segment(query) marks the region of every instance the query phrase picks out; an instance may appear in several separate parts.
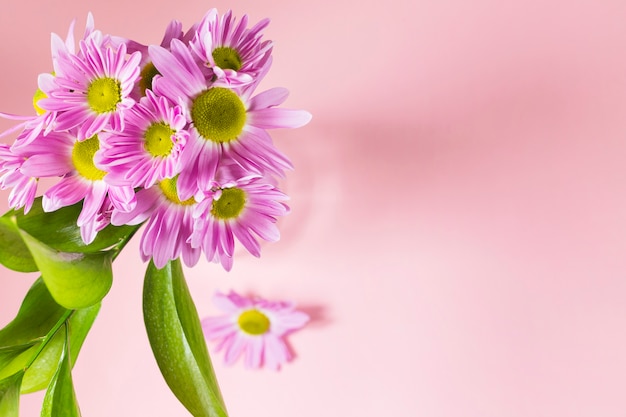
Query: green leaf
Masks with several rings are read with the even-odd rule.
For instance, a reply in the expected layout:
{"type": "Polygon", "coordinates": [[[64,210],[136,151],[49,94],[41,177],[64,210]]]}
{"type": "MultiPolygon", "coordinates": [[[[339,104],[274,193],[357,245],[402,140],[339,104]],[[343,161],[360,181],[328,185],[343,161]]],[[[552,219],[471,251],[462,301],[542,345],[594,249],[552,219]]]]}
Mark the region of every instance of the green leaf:
{"type": "Polygon", "coordinates": [[[31,287],[25,297],[15,318],[0,331],[0,349],[22,345],[26,345],[26,348],[43,338],[55,325],[61,317],[65,314],[67,310],[54,301],[48,289],[40,277],[31,287]]]}
{"type": "MultiPolygon", "coordinates": [[[[57,368],[65,342],[63,332],[59,331],[42,351],[26,372],[22,384],[21,393],[27,393],[34,392],[46,388],[49,384],[57,368]]],[[[66,323],[69,329],[70,353],[70,360],[72,368],[74,364],[84,341],[99,311],[101,304],[99,303],[88,308],[74,311],[66,323]]]]}
{"type": "Polygon", "coordinates": [[[5,417],[19,417],[20,384],[21,384],[23,373],[18,373],[1,380],[0,381],[0,416],[5,417]]]}
{"type": "Polygon", "coordinates": [[[63,348],[64,338],[53,332],[67,321],[70,329],[71,363],[75,363],[77,356],[88,333],[100,309],[100,303],[87,308],[73,311],[68,310],[58,305],[53,299],[41,278],[36,281],[27,294],[15,319],[0,331],[0,379],[11,375],[28,367],[23,379],[21,387],[22,393],[27,393],[36,391],[46,388],[57,369],[63,348]],[[50,334],[50,339],[43,348],[41,346],[44,338],[50,334]]]}
{"type": "Polygon", "coordinates": [[[0,217],[0,263],[9,269],[20,272],[34,272],[38,270],[36,265],[27,247],[24,243],[15,224],[10,218],[0,217]]]}
{"type": "Polygon", "coordinates": [[[70,344],[66,326],[65,326],[58,332],[65,337],[65,343],[63,347],[61,362],[59,367],[55,374],[45,395],[41,413],[41,417],[80,417],[80,413],[73,385],[71,371],[70,348],[70,344]]]}
{"type": "Polygon", "coordinates": [[[119,243],[127,236],[135,231],[139,226],[114,226],[110,225],[98,232],[94,241],[87,246],[83,241],[80,234],[80,230],[76,224],[77,219],[82,209],[82,202],[50,212],[44,212],[40,196],[34,202],[30,211],[26,214],[20,211],[10,211],[2,217],[15,217],[19,228],[46,245],[59,251],[86,253],[97,252],[111,247],[119,243]]]}
{"type": "Polygon", "coordinates": [[[1,380],[23,369],[23,366],[18,368],[14,370],[12,366],[12,362],[20,362],[19,358],[27,352],[34,344],[28,344],[26,345],[22,345],[10,347],[2,348],[0,350],[0,380],[1,380]]]}
{"type": "Polygon", "coordinates": [[[20,352],[15,355],[8,361],[5,364],[0,370],[0,379],[6,378],[19,372],[23,373],[28,365],[32,360],[32,358],[36,355],[40,348],[42,342],[39,342],[31,346],[27,349],[20,352]]]}
{"type": "Polygon", "coordinates": [[[112,252],[80,253],[61,252],[53,249],[36,239],[22,230],[21,234],[33,257],[42,275],[44,281],[55,301],[62,306],[69,309],[78,309],[88,307],[101,301],[108,292],[112,284],[112,252]]]}
{"type": "Polygon", "coordinates": [[[196,417],[227,417],[226,409],[214,373],[202,332],[197,312],[186,283],[179,260],[170,262],[162,269],[157,269],[151,261],[148,266],[144,282],[143,299],[144,320],[152,349],[160,369],[169,387],[183,405],[196,417]]]}

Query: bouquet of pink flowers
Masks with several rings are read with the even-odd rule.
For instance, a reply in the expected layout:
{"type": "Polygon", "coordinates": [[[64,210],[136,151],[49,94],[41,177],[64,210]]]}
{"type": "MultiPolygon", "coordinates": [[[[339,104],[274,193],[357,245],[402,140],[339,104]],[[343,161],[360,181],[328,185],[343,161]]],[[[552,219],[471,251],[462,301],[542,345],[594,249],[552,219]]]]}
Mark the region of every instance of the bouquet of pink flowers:
{"type": "Polygon", "coordinates": [[[13,145],[0,144],[0,187],[11,190],[8,201],[12,210],[0,218],[0,263],[14,271],[42,274],[29,290],[14,320],[0,331],[0,416],[18,416],[20,394],[47,388],[41,416],[78,416],[79,412],[70,372],[89,330],[112,283],[112,262],[142,225],[140,256],[148,265],[144,282],[143,306],[146,329],[159,368],[172,391],[193,416],[227,416],[226,410],[215,378],[196,311],[186,285],[180,261],[192,268],[202,256],[231,270],[236,240],[255,256],[260,256],[259,240],[278,241],[277,218],[287,213],[286,196],[277,187],[277,179],[293,166],[274,145],[267,129],[301,127],[311,120],[307,111],[279,108],[289,93],[282,87],[256,93],[257,86],[272,66],[272,42],[262,39],[262,31],[270,22],[266,19],[248,28],[247,15],[237,21],[229,12],[221,16],[213,9],[185,33],[180,22],[170,23],[160,44],[146,46],[129,39],[104,34],[96,28],[89,14],[84,35],[76,43],[73,23],[65,39],[52,34],[52,72],[41,74],[33,101],[36,116],[0,115],[18,122],[1,135],[16,134],[13,145]],[[58,178],[58,182],[36,197],[40,178],[58,178]]]}

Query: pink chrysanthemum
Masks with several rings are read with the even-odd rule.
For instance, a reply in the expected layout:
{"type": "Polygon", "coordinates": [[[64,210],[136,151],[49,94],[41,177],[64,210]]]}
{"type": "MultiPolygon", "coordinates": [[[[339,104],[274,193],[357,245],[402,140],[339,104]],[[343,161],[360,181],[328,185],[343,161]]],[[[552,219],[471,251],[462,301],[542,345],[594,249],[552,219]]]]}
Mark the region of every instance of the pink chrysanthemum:
{"type": "Polygon", "coordinates": [[[80,54],[63,53],[58,56],[59,74],[42,74],[39,78],[39,87],[47,97],[39,100],[38,105],[45,110],[57,112],[55,123],[55,130],[67,130],[78,127],[77,133],[79,140],[87,139],[105,129],[116,130],[124,130],[124,113],[134,105],[135,101],[129,95],[139,74],[138,62],[141,58],[140,53],[134,53],[126,60],[126,46],[122,43],[115,50],[98,41],[94,35],[79,43],[80,54]]]}
{"type": "Polygon", "coordinates": [[[194,248],[187,242],[192,233],[193,225],[192,211],[196,203],[193,198],[182,201],[178,198],[176,187],[176,178],[162,180],[156,185],[150,188],[139,190],[136,195],[137,203],[135,208],[127,212],[113,209],[111,220],[112,225],[137,225],[147,220],[140,244],[140,251],[141,257],[144,262],[151,258],[157,268],[162,268],[170,261],[181,257],[187,266],[192,267],[198,262],[201,252],[201,248],[194,248]]]}
{"type": "Polygon", "coordinates": [[[261,41],[261,32],[269,23],[269,19],[264,19],[251,28],[247,29],[248,18],[245,14],[237,25],[230,10],[220,18],[216,9],[211,9],[198,25],[196,36],[190,44],[190,48],[202,62],[205,67],[210,69],[210,77],[214,76],[220,81],[233,86],[247,84],[253,81],[261,72],[271,55],[272,41],[261,41]]]}
{"type": "Polygon", "coordinates": [[[21,172],[22,166],[26,159],[25,155],[14,152],[8,144],[0,144],[0,190],[11,189],[9,196],[9,207],[16,209],[23,208],[26,214],[31,208],[35,198],[37,189],[38,182],[37,178],[27,176],[21,172]]]}
{"type": "Polygon", "coordinates": [[[265,129],[276,128],[293,128],[305,125],[312,116],[305,111],[274,108],[285,100],[288,92],[284,89],[272,89],[249,99],[250,88],[245,90],[245,95],[241,95],[233,89],[208,85],[200,69],[186,46],[180,41],[174,39],[171,44],[171,52],[161,47],[152,46],[148,49],[156,67],[162,75],[155,77],[153,87],[155,92],[183,104],[190,119],[190,137],[182,156],[183,170],[179,178],[179,193],[182,199],[190,197],[194,189],[209,190],[219,162],[224,154],[235,160],[245,168],[262,174],[268,172],[283,176],[284,170],[292,168],[289,160],[273,146],[270,136],[265,129]]]}
{"type": "MultiPolygon", "coordinates": [[[[152,81],[154,77],[158,72],[150,59],[148,52],[148,46],[140,43],[133,40],[119,37],[115,37],[113,41],[117,44],[123,43],[126,44],[128,53],[140,52],[142,57],[139,63],[140,71],[140,75],[137,83],[136,83],[131,95],[137,100],[145,95],[145,91],[152,88],[152,81]]],[[[163,36],[160,46],[168,49],[172,39],[184,40],[185,36],[182,30],[182,23],[173,19],[168,25],[163,36]]]]}
{"type": "Polygon", "coordinates": [[[245,367],[250,368],[256,368],[265,367],[276,370],[285,363],[293,359],[293,355],[290,351],[284,339],[290,333],[303,327],[309,321],[309,316],[303,312],[296,310],[294,303],[281,301],[269,301],[258,298],[246,298],[231,290],[228,295],[218,292],[214,295],[213,300],[217,307],[227,314],[217,317],[208,317],[202,320],[202,325],[207,339],[219,341],[216,351],[225,350],[224,359],[226,364],[231,365],[243,354],[245,358],[245,367]]]}
{"type": "Polygon", "coordinates": [[[256,237],[272,242],[279,240],[280,236],[276,223],[278,217],[287,214],[288,206],[282,202],[289,198],[273,186],[257,176],[244,178],[212,187],[216,191],[206,195],[206,198],[195,206],[193,216],[195,220],[194,230],[190,240],[192,247],[201,247],[209,261],[218,262],[227,270],[232,269],[235,241],[235,237],[253,256],[260,257],[260,246],[256,237]]]}
{"type": "Polygon", "coordinates": [[[179,106],[174,106],[164,97],[157,97],[150,90],[146,90],[146,94],[135,107],[126,113],[125,131],[105,133],[101,134],[102,148],[96,155],[96,163],[107,171],[107,182],[121,185],[130,183],[131,187],[142,187],[149,188],[157,182],[167,178],[172,178],[180,172],[181,168],[179,157],[188,137],[188,133],[184,128],[187,122],[179,106]]]}
{"type": "MultiPolygon", "coordinates": [[[[36,116],[22,116],[6,113],[0,113],[0,117],[11,120],[17,120],[21,122],[5,131],[0,133],[0,137],[8,135],[21,129],[22,132],[11,147],[16,149],[27,146],[42,132],[46,135],[51,131],[53,127],[52,123],[56,117],[56,112],[51,112],[41,108],[38,104],[39,100],[46,97],[45,93],[39,88],[35,93],[33,99],[33,106],[36,112],[36,116]]],[[[66,39],[62,40],[57,34],[52,33],[51,40],[52,64],[54,69],[53,74],[47,74],[41,75],[45,78],[53,77],[55,73],[59,73],[63,70],[58,64],[58,59],[59,55],[75,54],[75,50],[74,31],[75,21],[72,21],[70,25],[66,39]]],[[[93,16],[89,12],[85,34],[85,39],[94,32],[93,16]]]]}
{"type": "Polygon", "coordinates": [[[68,132],[51,132],[46,136],[38,136],[28,147],[29,154],[21,167],[21,172],[27,176],[36,178],[51,177],[62,177],[60,181],[45,192],[42,201],[43,210],[48,212],[83,201],[82,209],[77,221],[83,241],[88,244],[94,240],[97,232],[108,224],[108,213],[112,206],[119,210],[130,211],[136,203],[133,188],[129,186],[114,186],[107,184],[104,180],[106,173],[95,165],[94,156],[100,146],[98,135],[80,142],[75,134],[68,132]]]}

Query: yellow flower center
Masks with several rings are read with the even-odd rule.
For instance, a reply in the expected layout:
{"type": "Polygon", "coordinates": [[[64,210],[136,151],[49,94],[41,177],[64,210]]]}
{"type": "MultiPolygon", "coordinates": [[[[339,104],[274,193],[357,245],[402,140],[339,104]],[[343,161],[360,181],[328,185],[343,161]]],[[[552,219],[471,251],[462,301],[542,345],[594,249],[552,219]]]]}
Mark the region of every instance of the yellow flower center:
{"type": "Polygon", "coordinates": [[[145,89],[152,89],[152,83],[153,79],[156,75],[160,74],[152,62],[148,62],[142,69],[140,73],[139,87],[143,96],[145,96],[145,89]]]}
{"type": "Polygon", "coordinates": [[[175,132],[167,123],[152,123],[145,132],[144,137],[145,140],[144,145],[145,149],[154,157],[164,157],[169,155],[174,145],[172,138],[175,132]]]}
{"type": "Polygon", "coordinates": [[[37,89],[33,97],[33,106],[38,116],[46,113],[46,110],[39,107],[38,103],[40,99],[47,98],[47,96],[41,89],[37,89]]]}
{"type": "Polygon", "coordinates": [[[76,171],[83,177],[92,181],[102,180],[105,176],[106,172],[96,167],[93,160],[95,154],[99,149],[99,140],[97,135],[95,135],[89,139],[82,141],[76,141],[72,150],[71,158],[76,171]]]}
{"type": "Polygon", "coordinates": [[[191,118],[196,129],[204,139],[211,140],[218,143],[230,142],[238,137],[242,131],[246,120],[246,110],[243,103],[237,94],[226,88],[217,87],[206,90],[194,99],[191,109],[191,118]]]}
{"type": "Polygon", "coordinates": [[[195,199],[192,197],[182,202],[178,196],[177,187],[176,188],[177,177],[170,179],[165,179],[159,182],[159,186],[164,196],[170,201],[176,204],[186,206],[195,204],[195,199]]]}
{"type": "Polygon", "coordinates": [[[219,199],[213,201],[212,205],[211,214],[218,219],[229,219],[238,217],[245,205],[246,201],[246,196],[245,191],[239,188],[234,187],[232,188],[227,188],[223,190],[219,199]]]}
{"type": "Polygon", "coordinates": [[[218,47],[213,50],[212,56],[217,66],[223,69],[229,69],[237,71],[242,67],[242,61],[240,56],[236,50],[232,48],[228,47],[218,47]]]}
{"type": "Polygon", "coordinates": [[[247,310],[240,314],[238,320],[238,324],[242,331],[251,335],[261,335],[265,333],[269,330],[271,324],[269,319],[266,315],[259,311],[255,309],[250,309],[252,310],[247,310]]]}
{"type": "Polygon", "coordinates": [[[122,101],[121,94],[121,86],[118,80],[108,77],[102,77],[92,81],[87,90],[87,100],[88,104],[93,111],[100,114],[115,111],[117,108],[117,104],[122,101]]]}

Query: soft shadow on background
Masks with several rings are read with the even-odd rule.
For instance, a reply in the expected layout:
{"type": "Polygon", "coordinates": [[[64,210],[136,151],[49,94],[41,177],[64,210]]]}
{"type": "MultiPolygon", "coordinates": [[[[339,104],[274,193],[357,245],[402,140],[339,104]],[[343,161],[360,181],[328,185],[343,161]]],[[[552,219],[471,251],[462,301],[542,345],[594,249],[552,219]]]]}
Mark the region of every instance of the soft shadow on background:
{"type": "MultiPolygon", "coordinates": [[[[275,65],[262,87],[285,86],[293,92],[285,107],[308,109],[315,116],[309,125],[299,130],[274,132],[276,145],[291,158],[296,168],[283,184],[293,212],[281,221],[282,241],[264,246],[261,260],[241,252],[230,274],[204,261],[186,273],[201,316],[217,313],[209,300],[215,290],[229,290],[294,300],[317,317],[312,324],[289,338],[297,359],[278,373],[223,366],[219,354],[212,358],[231,416],[313,417],[321,415],[435,417],[462,416],[622,416],[626,405],[626,302],[626,167],[626,5],[621,1],[592,1],[400,0],[386,3],[337,1],[209,2],[86,1],[62,0],[52,3],[10,2],[0,16],[2,47],[0,111],[28,114],[37,74],[50,70],[49,33],[63,34],[74,17],[81,32],[87,12],[94,12],[97,29],[157,44],[168,21],[175,17],[188,27],[212,7],[250,16],[253,23],[267,16],[273,20],[265,36],[275,41],[275,65]]],[[[77,396],[84,416],[186,415],[161,378],[143,330],[140,300],[144,266],[139,258],[136,239],[116,262],[114,284],[74,369],[77,396]]],[[[0,271],[0,325],[9,321],[34,277],[0,271]]],[[[23,396],[22,416],[37,415],[42,394],[23,396]]],[[[0,208],[6,209],[7,191],[2,191],[0,208]]]]}

